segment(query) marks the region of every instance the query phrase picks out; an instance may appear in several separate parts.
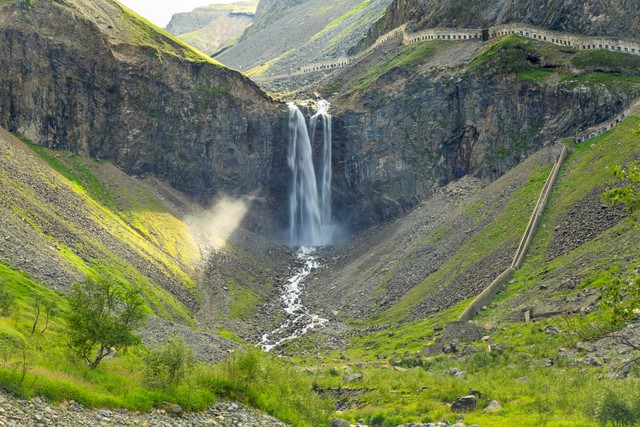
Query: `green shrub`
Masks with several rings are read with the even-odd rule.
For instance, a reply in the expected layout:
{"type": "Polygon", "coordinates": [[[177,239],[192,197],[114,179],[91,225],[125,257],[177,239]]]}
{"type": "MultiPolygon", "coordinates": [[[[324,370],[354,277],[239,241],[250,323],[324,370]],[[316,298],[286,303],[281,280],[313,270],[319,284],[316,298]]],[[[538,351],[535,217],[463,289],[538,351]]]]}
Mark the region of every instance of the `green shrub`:
{"type": "Polygon", "coordinates": [[[262,352],[254,348],[248,348],[234,354],[234,356],[226,360],[224,363],[225,370],[228,378],[235,383],[247,388],[259,377],[263,374],[262,357],[262,352]]]}
{"type": "Polygon", "coordinates": [[[14,331],[6,330],[0,330],[0,359],[2,359],[2,366],[6,368],[8,363],[13,357],[18,355],[20,349],[24,344],[25,339],[22,335],[14,331]]]}
{"type": "Polygon", "coordinates": [[[162,346],[156,349],[152,349],[145,359],[145,379],[147,383],[153,387],[166,388],[179,385],[192,371],[196,365],[197,360],[193,351],[185,342],[182,338],[177,337],[173,337],[162,346]]]}
{"type": "Polygon", "coordinates": [[[296,426],[316,426],[327,425],[329,417],[333,409],[331,402],[313,392],[313,382],[309,376],[296,370],[292,365],[254,348],[238,350],[226,360],[213,367],[202,366],[198,371],[196,382],[199,386],[206,386],[217,395],[239,401],[265,411],[284,422],[296,426]]]}
{"type": "Polygon", "coordinates": [[[628,402],[618,393],[611,389],[607,389],[601,396],[595,410],[595,419],[600,425],[605,426],[611,423],[614,427],[623,426],[635,425],[637,420],[636,415],[628,402]]]}
{"type": "Polygon", "coordinates": [[[384,424],[385,418],[384,414],[380,413],[376,413],[371,416],[369,420],[369,424],[373,426],[383,426],[384,424]]]}
{"type": "Polygon", "coordinates": [[[67,297],[70,308],[68,319],[68,331],[70,347],[92,368],[96,368],[103,358],[117,351],[124,351],[129,347],[139,344],[140,340],[132,331],[144,325],[145,315],[143,306],[144,302],[138,291],[132,290],[124,292],[112,284],[103,280],[86,279],[83,283],[75,283],[71,294],[67,297]]]}
{"type": "Polygon", "coordinates": [[[9,316],[11,312],[15,305],[15,296],[12,292],[5,288],[7,286],[3,283],[0,283],[0,315],[5,316],[9,316]]]}

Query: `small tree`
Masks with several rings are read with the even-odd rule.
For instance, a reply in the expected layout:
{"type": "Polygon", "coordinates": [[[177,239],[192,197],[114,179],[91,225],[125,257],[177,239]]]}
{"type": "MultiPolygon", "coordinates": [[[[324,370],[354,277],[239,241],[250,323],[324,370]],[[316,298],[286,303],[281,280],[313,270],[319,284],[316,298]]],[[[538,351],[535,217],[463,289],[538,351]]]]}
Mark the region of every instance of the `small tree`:
{"type": "Polygon", "coordinates": [[[21,373],[20,385],[22,385],[26,377],[26,375],[32,365],[35,353],[34,351],[34,347],[29,340],[23,340],[21,344],[18,348],[18,352],[20,361],[19,365],[20,367],[20,375],[21,373]]]}
{"type": "MultiPolygon", "coordinates": [[[[637,219],[637,214],[640,208],[640,164],[636,162],[630,162],[625,169],[617,165],[612,169],[613,181],[611,187],[601,195],[602,199],[611,206],[622,205],[628,210],[634,220],[637,219]]],[[[640,305],[640,277],[615,277],[605,289],[603,295],[604,304],[613,308],[613,323],[627,320],[639,313],[640,305]]]]}
{"type": "Polygon", "coordinates": [[[615,427],[619,427],[636,425],[636,419],[632,409],[628,402],[624,400],[623,396],[611,390],[606,390],[597,403],[595,417],[598,423],[603,426],[609,425],[609,423],[615,427]]]}
{"type": "Polygon", "coordinates": [[[31,308],[33,312],[34,316],[34,320],[33,325],[31,331],[31,336],[35,332],[40,316],[44,302],[44,297],[39,293],[36,292],[32,294],[31,303],[31,308]]]}
{"type": "Polygon", "coordinates": [[[245,349],[235,352],[232,357],[226,359],[224,365],[227,377],[235,383],[241,385],[247,390],[255,380],[260,377],[264,369],[263,352],[254,348],[245,348],[245,349]]]}
{"type": "Polygon", "coordinates": [[[141,341],[132,331],[144,325],[145,315],[143,309],[143,300],[137,290],[122,291],[110,283],[100,280],[86,279],[83,283],[75,283],[71,293],[68,297],[70,312],[68,318],[68,327],[69,345],[91,368],[95,368],[104,358],[116,351],[125,350],[129,347],[137,344],[141,341]]]}
{"type": "Polygon", "coordinates": [[[45,300],[44,304],[45,320],[45,325],[43,329],[41,330],[41,334],[43,334],[48,328],[49,323],[50,319],[58,315],[58,309],[56,306],[54,301],[47,299],[49,300],[45,300]]]}

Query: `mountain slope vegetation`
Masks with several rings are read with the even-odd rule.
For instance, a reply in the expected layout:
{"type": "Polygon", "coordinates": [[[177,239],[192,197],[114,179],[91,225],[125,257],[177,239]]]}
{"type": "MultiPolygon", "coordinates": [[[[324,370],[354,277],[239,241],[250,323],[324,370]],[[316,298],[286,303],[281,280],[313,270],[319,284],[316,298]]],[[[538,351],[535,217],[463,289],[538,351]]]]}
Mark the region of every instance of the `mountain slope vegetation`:
{"type": "MultiPolygon", "coordinates": [[[[612,309],[602,305],[601,295],[616,276],[628,281],[637,275],[640,250],[634,243],[639,237],[637,224],[619,209],[606,206],[598,197],[612,182],[610,166],[633,161],[640,149],[640,117],[634,115],[612,131],[590,141],[572,146],[525,263],[474,321],[480,327],[476,338],[464,339],[446,335],[445,324],[462,312],[471,297],[501,272],[501,261],[508,265],[548,170],[548,153],[540,153],[481,190],[470,183],[460,182],[398,222],[356,239],[343,249],[332,250],[325,269],[314,280],[313,298],[342,309],[336,315],[360,331],[328,355],[316,355],[312,349],[334,341],[319,331],[281,348],[287,354],[304,353],[294,359],[320,367],[314,378],[321,389],[349,388],[348,373],[358,372],[361,377],[342,417],[383,425],[456,419],[448,407],[457,397],[473,392],[478,398],[478,409],[465,414],[465,422],[486,426],[519,425],[602,425],[625,416],[614,411],[612,404],[631,412],[637,403],[638,370],[635,364],[627,365],[636,351],[626,343],[639,341],[637,319],[614,337],[586,342],[592,322],[605,327],[612,309]],[[492,399],[500,402],[500,410],[482,412],[492,399]],[[408,283],[416,283],[404,297],[397,299],[408,283]],[[371,320],[362,320],[362,313],[371,313],[371,320]],[[529,311],[532,323],[525,322],[525,311],[529,311]],[[437,216],[438,209],[446,210],[448,214],[437,216]],[[379,307],[368,311],[367,304],[379,307]],[[339,277],[351,278],[343,283],[339,277]],[[442,310],[449,300],[450,308],[442,310]]],[[[320,301],[317,308],[330,305],[320,301]]]]}
{"type": "MultiPolygon", "coordinates": [[[[59,403],[72,399],[89,406],[148,411],[175,403],[187,410],[204,410],[218,399],[234,399],[259,408],[295,426],[357,425],[390,426],[460,420],[457,399],[475,403],[464,411],[462,422],[484,426],[561,426],[632,425],[640,422],[639,318],[612,323],[612,307],[604,304],[609,285],[638,279],[640,228],[624,209],[607,205],[600,197],[611,185],[611,169],[638,159],[640,149],[639,58],[614,52],[587,52],[510,35],[489,40],[424,42],[408,45],[390,38],[367,57],[314,84],[333,103],[333,214],[346,233],[342,242],[316,250],[317,261],[302,285],[304,311],[327,319],[323,325],[277,345],[269,355],[252,347],[286,320],[281,292],[304,264],[294,249],[269,238],[281,235],[287,221],[289,185],[287,108],[265,93],[246,76],[219,64],[111,0],[0,1],[0,68],[0,299],[0,388],[26,398],[38,395],[59,403]],[[68,350],[68,294],[73,285],[89,278],[141,293],[148,324],[136,332],[143,341],[91,369],[68,350]],[[562,144],[570,149],[523,264],[469,323],[451,323],[511,261],[562,144]],[[185,374],[176,377],[157,366],[176,348],[185,356],[185,374]]],[[[219,57],[237,60],[237,67],[267,74],[301,63],[346,54],[383,13],[386,1],[271,0],[259,4],[255,26],[219,57]]],[[[403,18],[417,19],[410,28],[440,23],[457,27],[478,17],[487,22],[517,16],[538,22],[541,11],[527,3],[481,1],[465,10],[460,2],[417,2],[395,0],[372,32],[403,18]]],[[[544,23],[561,30],[557,14],[572,7],[568,30],[586,25],[585,17],[629,12],[621,22],[599,19],[585,33],[606,27],[608,34],[617,34],[638,18],[629,2],[604,8],[597,2],[551,2],[544,23]]]]}
{"type": "Polygon", "coordinates": [[[209,55],[235,41],[253,21],[253,17],[255,13],[257,1],[253,1],[232,3],[228,4],[216,4],[199,7],[190,12],[175,14],[167,26],[167,31],[190,45],[209,55]]]}

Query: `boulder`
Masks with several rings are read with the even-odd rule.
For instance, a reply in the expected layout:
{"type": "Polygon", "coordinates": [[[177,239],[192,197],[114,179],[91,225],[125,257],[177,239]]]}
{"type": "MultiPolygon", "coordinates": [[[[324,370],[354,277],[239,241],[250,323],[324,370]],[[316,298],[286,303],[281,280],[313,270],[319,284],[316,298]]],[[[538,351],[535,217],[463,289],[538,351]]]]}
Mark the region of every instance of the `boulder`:
{"type": "Polygon", "coordinates": [[[349,374],[344,377],[345,382],[347,382],[347,383],[355,381],[362,378],[362,374],[358,373],[351,373],[353,374],[349,374]]]}
{"type": "Polygon", "coordinates": [[[455,372],[454,377],[455,377],[459,379],[466,379],[467,376],[466,371],[460,371],[456,373],[455,372]]]}
{"type": "Polygon", "coordinates": [[[331,427],[350,427],[350,422],[346,420],[338,418],[334,418],[331,422],[331,427]]]}
{"type": "Polygon", "coordinates": [[[172,414],[176,416],[182,416],[183,412],[183,408],[179,405],[174,403],[168,402],[164,402],[162,409],[166,411],[166,413],[172,414]]]}
{"type": "Polygon", "coordinates": [[[460,397],[454,401],[451,407],[451,411],[458,413],[462,413],[474,411],[476,408],[476,397],[472,395],[469,395],[460,397]]]}
{"type": "Polygon", "coordinates": [[[483,413],[493,412],[498,411],[502,409],[502,407],[498,401],[494,400],[492,400],[488,405],[488,406],[483,409],[483,413]]]}

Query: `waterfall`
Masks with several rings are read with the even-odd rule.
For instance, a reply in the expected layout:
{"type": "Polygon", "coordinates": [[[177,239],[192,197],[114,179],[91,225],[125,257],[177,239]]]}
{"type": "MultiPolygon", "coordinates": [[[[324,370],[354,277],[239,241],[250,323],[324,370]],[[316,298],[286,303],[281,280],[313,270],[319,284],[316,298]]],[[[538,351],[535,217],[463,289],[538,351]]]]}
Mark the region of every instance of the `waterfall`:
{"type": "Polygon", "coordinates": [[[320,201],[321,227],[328,228],[331,222],[331,202],[332,158],[332,150],[331,117],[328,113],[329,102],[324,101],[319,101],[317,105],[317,112],[310,120],[311,144],[314,145],[316,133],[318,126],[318,121],[321,121],[321,129],[323,137],[323,145],[321,163],[322,169],[320,179],[320,201]]]}
{"type": "Polygon", "coordinates": [[[296,105],[289,103],[289,132],[288,165],[292,172],[291,185],[289,196],[289,243],[300,247],[298,251],[298,259],[304,263],[282,288],[282,299],[284,303],[285,318],[281,325],[269,333],[264,333],[259,344],[264,351],[269,351],[283,342],[296,338],[315,328],[323,327],[329,320],[308,312],[303,305],[301,300],[305,280],[318,266],[314,253],[315,247],[332,243],[335,226],[332,222],[331,199],[332,162],[331,139],[331,117],[328,113],[329,103],[322,100],[316,104],[316,113],[310,118],[308,129],[304,116],[296,105]],[[315,140],[322,136],[322,149],[318,165],[318,176],[313,161],[313,147],[317,145],[315,140]]]}
{"type": "Polygon", "coordinates": [[[289,198],[289,244],[301,246],[319,246],[331,242],[331,181],[332,177],[331,152],[331,117],[327,112],[329,105],[325,100],[317,103],[317,113],[311,117],[308,129],[303,115],[297,106],[292,103],[289,104],[289,139],[288,164],[292,172],[292,180],[289,198]],[[316,134],[322,132],[323,146],[319,169],[322,173],[317,178],[313,160],[312,142],[315,142],[316,134]]]}

